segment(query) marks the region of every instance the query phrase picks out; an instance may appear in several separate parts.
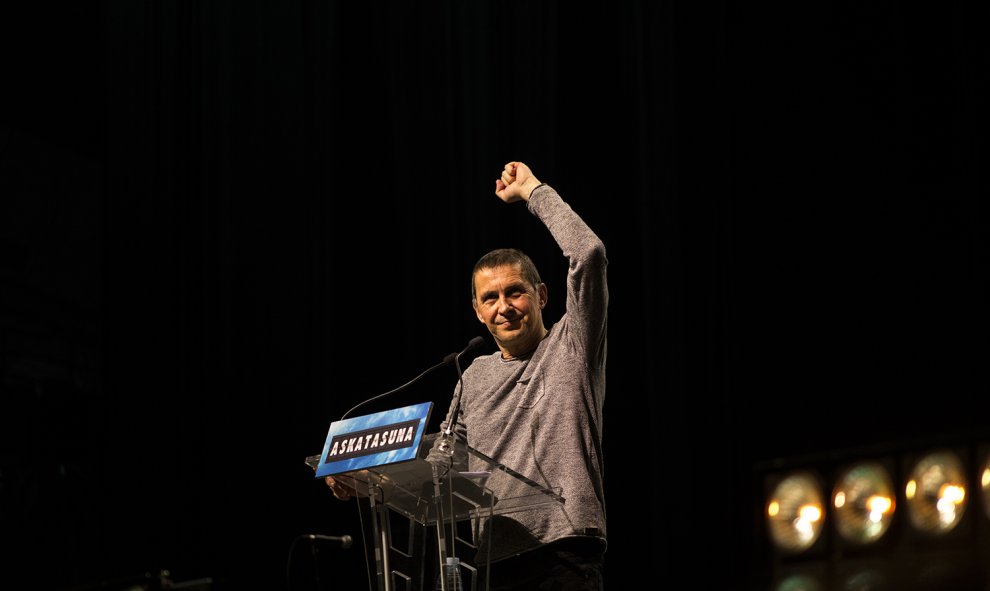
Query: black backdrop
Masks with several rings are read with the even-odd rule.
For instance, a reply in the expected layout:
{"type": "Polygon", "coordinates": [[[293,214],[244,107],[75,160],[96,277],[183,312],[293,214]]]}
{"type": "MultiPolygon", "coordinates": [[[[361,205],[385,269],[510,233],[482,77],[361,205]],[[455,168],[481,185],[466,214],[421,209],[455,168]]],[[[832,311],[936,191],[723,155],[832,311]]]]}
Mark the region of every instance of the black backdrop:
{"type": "MultiPolygon", "coordinates": [[[[493,246],[518,245],[535,257],[551,289],[550,320],[559,316],[566,268],[550,237],[521,206],[504,206],[492,192],[503,163],[520,159],[559,191],[605,240],[610,260],[610,350],[605,439],[611,572],[648,567],[657,577],[700,576],[699,585],[760,588],[767,574],[755,466],[765,460],[984,428],[987,257],[984,213],[988,52],[985,8],[844,2],[778,7],[685,2],[626,2],[603,7],[548,3],[145,2],[109,1],[4,8],[0,329],[4,333],[0,529],[7,547],[1,577],[66,590],[168,569],[178,581],[212,576],[222,588],[283,589],[292,540],[301,533],[360,534],[354,505],[335,501],[302,460],[319,451],[328,425],[354,404],[403,383],[484,331],[469,309],[468,274],[475,259],[493,246]],[[960,414],[934,413],[933,397],[960,414]]],[[[291,553],[300,566],[293,588],[344,588],[365,576],[359,552],[322,548],[315,562],[306,544],[291,553]]],[[[456,375],[439,372],[369,411],[431,399],[445,409],[456,375]]]]}

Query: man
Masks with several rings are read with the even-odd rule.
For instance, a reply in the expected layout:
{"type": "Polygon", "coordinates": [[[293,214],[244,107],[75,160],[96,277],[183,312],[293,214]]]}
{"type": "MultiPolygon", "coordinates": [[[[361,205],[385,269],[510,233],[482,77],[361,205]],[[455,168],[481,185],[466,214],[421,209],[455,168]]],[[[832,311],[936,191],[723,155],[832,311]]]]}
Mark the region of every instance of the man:
{"type": "MultiPolygon", "coordinates": [[[[551,186],[540,182],[524,162],[508,162],[496,183],[496,195],[506,203],[525,202],[529,210],[546,226],[569,262],[565,312],[551,328],[545,327],[542,312],[548,301],[548,291],[530,257],[515,249],[495,249],[478,260],[472,274],[472,305],[477,317],[492,335],[500,351],[476,358],[463,373],[463,391],[457,391],[441,430],[446,430],[457,407],[456,434],[476,450],[549,489],[559,490],[564,501],[500,515],[485,522],[480,540],[492,539],[490,546],[481,545],[478,556],[491,558],[489,591],[564,589],[568,591],[602,591],[606,526],[603,484],[602,421],[605,381],[608,292],[606,278],[607,259],[603,243],[551,186]]],[[[340,499],[354,493],[330,477],[326,480],[340,499]]]]}

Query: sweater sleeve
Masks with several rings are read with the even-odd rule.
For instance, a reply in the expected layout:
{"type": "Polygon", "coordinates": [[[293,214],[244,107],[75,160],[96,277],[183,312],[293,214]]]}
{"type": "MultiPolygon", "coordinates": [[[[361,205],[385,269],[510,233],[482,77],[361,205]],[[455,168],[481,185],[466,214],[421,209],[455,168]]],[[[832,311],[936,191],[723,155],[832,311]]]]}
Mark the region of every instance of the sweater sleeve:
{"type": "Polygon", "coordinates": [[[607,331],[608,290],[607,285],[607,258],[604,244],[583,220],[560,196],[551,186],[544,184],[534,190],[528,202],[529,210],[544,223],[568,260],[566,307],[566,329],[576,345],[585,349],[591,362],[603,362],[605,354],[605,338],[607,331]]]}

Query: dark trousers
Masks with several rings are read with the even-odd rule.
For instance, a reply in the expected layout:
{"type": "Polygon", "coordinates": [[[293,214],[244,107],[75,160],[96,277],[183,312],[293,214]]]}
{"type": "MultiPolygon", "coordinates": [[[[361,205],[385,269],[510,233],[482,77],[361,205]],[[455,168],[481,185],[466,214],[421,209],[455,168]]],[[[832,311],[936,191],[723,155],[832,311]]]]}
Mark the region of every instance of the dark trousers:
{"type": "Polygon", "coordinates": [[[520,555],[497,562],[492,565],[489,591],[604,591],[604,545],[598,540],[587,538],[576,538],[557,541],[520,555]]]}

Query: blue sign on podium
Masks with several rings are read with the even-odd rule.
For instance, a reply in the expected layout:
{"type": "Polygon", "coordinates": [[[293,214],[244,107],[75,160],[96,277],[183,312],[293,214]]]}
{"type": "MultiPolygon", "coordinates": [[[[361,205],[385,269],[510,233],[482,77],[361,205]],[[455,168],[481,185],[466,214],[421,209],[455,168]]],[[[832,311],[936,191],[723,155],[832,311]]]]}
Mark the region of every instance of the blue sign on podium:
{"type": "Polygon", "coordinates": [[[316,471],[317,478],[411,460],[417,457],[433,405],[432,401],[333,422],[330,427],[316,471]]]}

